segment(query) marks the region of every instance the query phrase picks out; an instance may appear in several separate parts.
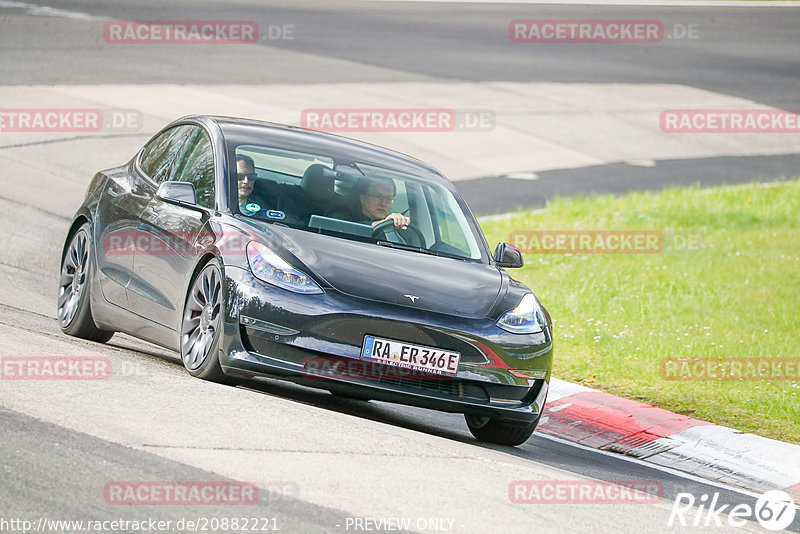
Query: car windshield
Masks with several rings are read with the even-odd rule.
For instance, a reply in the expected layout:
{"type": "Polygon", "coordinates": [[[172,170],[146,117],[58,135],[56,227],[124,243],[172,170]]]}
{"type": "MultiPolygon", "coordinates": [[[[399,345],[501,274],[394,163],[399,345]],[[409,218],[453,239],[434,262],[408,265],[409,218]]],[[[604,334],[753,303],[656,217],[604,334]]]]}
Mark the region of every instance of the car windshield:
{"type": "Polygon", "coordinates": [[[473,260],[481,260],[481,250],[473,229],[468,222],[470,214],[464,210],[448,188],[427,178],[356,161],[341,162],[324,155],[297,152],[281,148],[244,144],[235,148],[237,171],[234,187],[238,192],[238,212],[247,217],[347,239],[363,241],[430,254],[473,260]],[[401,224],[396,226],[393,219],[398,219],[401,224]]]}

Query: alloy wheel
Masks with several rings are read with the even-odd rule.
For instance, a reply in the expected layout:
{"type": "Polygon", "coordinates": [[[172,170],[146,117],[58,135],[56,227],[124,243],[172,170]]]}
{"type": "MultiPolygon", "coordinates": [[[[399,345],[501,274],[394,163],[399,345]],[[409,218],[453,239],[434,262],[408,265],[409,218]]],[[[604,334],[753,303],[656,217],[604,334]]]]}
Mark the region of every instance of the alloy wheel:
{"type": "Polygon", "coordinates": [[[187,369],[192,370],[199,368],[208,357],[220,328],[221,318],[221,284],[219,270],[213,265],[209,265],[196,277],[188,296],[184,313],[181,336],[181,354],[184,365],[187,369]]]}
{"type": "Polygon", "coordinates": [[[86,273],[88,261],[88,235],[82,228],[73,237],[66,254],[62,266],[58,297],[58,316],[61,327],[67,327],[73,320],[78,310],[82,293],[85,289],[86,283],[86,273]]]}

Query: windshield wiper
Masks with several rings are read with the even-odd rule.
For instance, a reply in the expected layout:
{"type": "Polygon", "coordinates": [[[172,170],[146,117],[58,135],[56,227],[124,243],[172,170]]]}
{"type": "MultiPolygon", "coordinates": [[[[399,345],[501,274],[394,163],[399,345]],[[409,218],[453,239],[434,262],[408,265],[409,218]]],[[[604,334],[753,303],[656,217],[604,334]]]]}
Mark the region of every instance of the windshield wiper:
{"type": "Polygon", "coordinates": [[[385,247],[411,251],[436,256],[464,260],[465,258],[455,255],[415,246],[408,245],[378,240],[377,245],[385,247]]]}

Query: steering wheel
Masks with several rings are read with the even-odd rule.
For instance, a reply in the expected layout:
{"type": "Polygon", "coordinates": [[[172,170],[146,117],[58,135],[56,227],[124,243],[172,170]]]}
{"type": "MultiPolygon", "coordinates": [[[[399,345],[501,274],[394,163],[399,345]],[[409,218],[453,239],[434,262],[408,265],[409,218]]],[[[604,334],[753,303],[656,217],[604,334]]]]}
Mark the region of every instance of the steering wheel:
{"type": "MultiPolygon", "coordinates": [[[[374,237],[380,233],[382,233],[386,236],[388,231],[395,228],[393,219],[387,219],[373,227],[372,236],[374,237]]],[[[421,231],[413,223],[409,223],[406,228],[414,233],[419,242],[419,246],[425,247],[425,239],[421,231]]]]}

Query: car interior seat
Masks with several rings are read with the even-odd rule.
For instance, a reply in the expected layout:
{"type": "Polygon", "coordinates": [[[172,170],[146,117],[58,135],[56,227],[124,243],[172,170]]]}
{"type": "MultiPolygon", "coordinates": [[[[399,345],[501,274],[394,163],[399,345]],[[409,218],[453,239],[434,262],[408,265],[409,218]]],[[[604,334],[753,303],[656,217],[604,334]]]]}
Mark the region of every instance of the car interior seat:
{"type": "Polygon", "coordinates": [[[281,184],[277,209],[284,212],[286,216],[285,222],[298,225],[307,225],[311,215],[316,214],[322,214],[327,208],[334,195],[335,172],[327,166],[320,164],[312,164],[305,170],[300,185],[281,184]]]}

